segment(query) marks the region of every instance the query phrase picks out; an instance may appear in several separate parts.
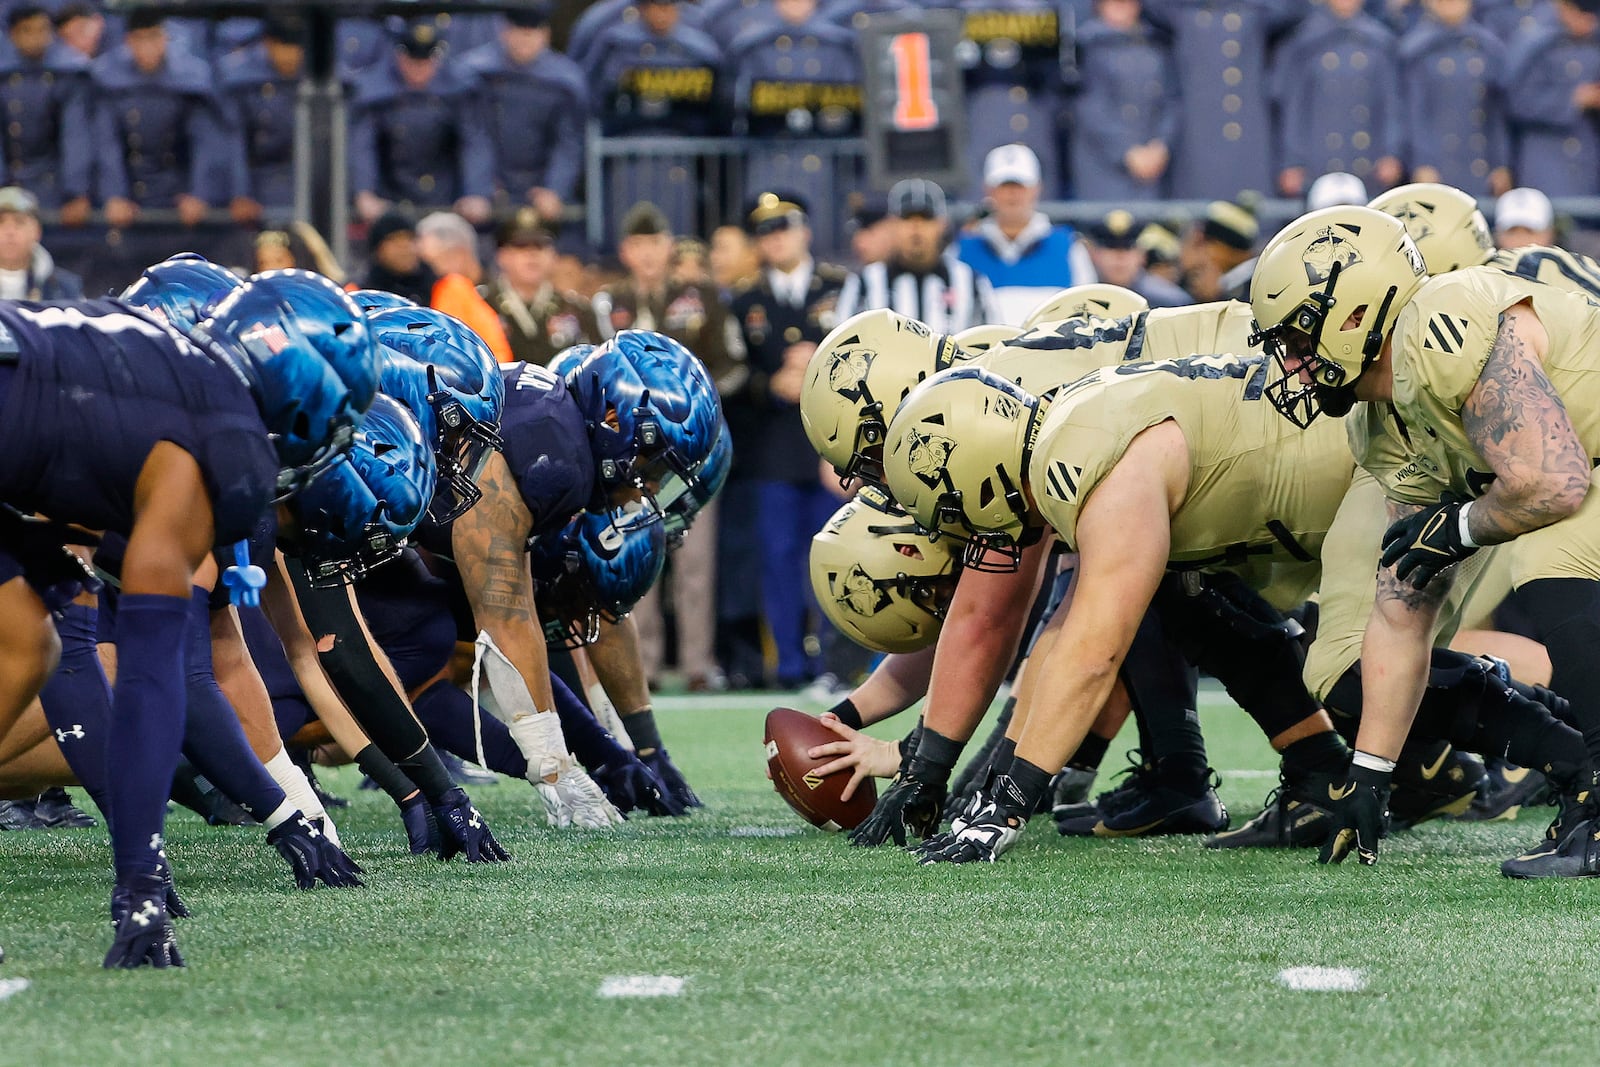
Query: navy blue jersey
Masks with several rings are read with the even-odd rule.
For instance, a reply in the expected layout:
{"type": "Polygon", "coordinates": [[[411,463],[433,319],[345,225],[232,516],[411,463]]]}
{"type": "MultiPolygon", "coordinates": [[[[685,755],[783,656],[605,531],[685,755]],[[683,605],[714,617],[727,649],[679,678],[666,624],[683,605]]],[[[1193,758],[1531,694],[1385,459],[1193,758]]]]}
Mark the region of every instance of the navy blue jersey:
{"type": "Polygon", "coordinates": [[[503,454],[533,520],[530,538],[558,529],[590,503],[596,487],[596,469],[583,417],[561,379],[541,366],[520,362],[504,365],[501,371],[505,387],[505,403],[499,431],[504,443],[503,454]]]}
{"type": "Polygon", "coordinates": [[[135,483],[150,452],[158,441],[172,441],[198,462],[211,502],[218,545],[247,538],[271,499],[279,464],[253,398],[235,372],[187,342],[174,331],[115,301],[103,299],[51,305],[23,302],[0,303],[0,360],[17,360],[0,416],[0,499],[22,510],[99,530],[131,533],[135,483]]]}

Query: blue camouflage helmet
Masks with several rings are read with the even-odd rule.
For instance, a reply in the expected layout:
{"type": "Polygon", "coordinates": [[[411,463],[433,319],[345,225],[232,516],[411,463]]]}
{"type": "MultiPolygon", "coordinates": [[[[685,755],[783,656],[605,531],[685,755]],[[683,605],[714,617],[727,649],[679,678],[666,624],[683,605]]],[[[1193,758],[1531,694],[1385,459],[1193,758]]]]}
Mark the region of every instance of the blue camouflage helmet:
{"type": "Polygon", "coordinates": [[[210,316],[189,330],[190,339],[208,349],[234,369],[252,392],[282,465],[277,492],[280,500],[298,491],[347,449],[378,389],[378,355],[364,316],[344,292],[325,277],[307,271],[283,270],[259,274],[221,300],[210,316]]]}
{"type": "Polygon", "coordinates": [[[236,274],[196,253],[182,252],[144,269],[139,279],[124,289],[118,298],[123,302],[146,310],[184,334],[210,314],[221,300],[245,283],[236,274]]]}
{"type": "Polygon", "coordinates": [[[572,648],[595,641],[600,621],[616,622],[625,616],[658,579],[666,558],[666,534],[661,524],[629,525],[621,516],[581,512],[561,529],[536,539],[530,551],[530,563],[534,581],[536,610],[543,623],[547,644],[572,648]]]}
{"type": "Polygon", "coordinates": [[[662,334],[637,329],[619,332],[612,342],[637,372],[649,395],[648,406],[658,414],[656,420],[662,440],[660,451],[650,456],[648,476],[659,478],[673,472],[692,486],[695,468],[709,456],[723,428],[723,417],[717,390],[702,361],[679,342],[662,334]]]}
{"type": "Polygon", "coordinates": [[[435,475],[433,455],[412,415],[400,403],[380,394],[376,397],[348,453],[296,496],[291,505],[298,521],[301,557],[314,585],[335,585],[357,580],[376,567],[398,556],[410,534],[424,517],[434,491],[435,475]]]}
{"type": "Polygon", "coordinates": [[[702,366],[680,345],[660,335],[643,331],[624,331],[570,365],[571,356],[562,360],[565,380],[584,417],[599,473],[600,486],[606,493],[632,486],[653,494],[667,475],[675,472],[686,485],[694,484],[693,468],[708,455],[721,425],[720,403],[702,366]]]}
{"type": "Polygon", "coordinates": [[[381,350],[381,390],[410,407],[435,451],[439,486],[429,512],[430,522],[446,523],[465,512],[482,496],[476,481],[490,453],[503,447],[498,430],[504,403],[504,386],[493,351],[469,328],[453,316],[426,308],[398,308],[372,313],[368,321],[381,350]]]}
{"type": "Polygon", "coordinates": [[[591,344],[583,343],[570,346],[555,355],[547,365],[547,369],[565,380],[570,371],[581,363],[597,347],[591,344]]]}
{"type": "Polygon", "coordinates": [[[350,294],[355,304],[363,311],[370,315],[380,311],[398,308],[415,308],[420,307],[415,302],[403,296],[382,290],[370,289],[359,289],[350,294]]]}

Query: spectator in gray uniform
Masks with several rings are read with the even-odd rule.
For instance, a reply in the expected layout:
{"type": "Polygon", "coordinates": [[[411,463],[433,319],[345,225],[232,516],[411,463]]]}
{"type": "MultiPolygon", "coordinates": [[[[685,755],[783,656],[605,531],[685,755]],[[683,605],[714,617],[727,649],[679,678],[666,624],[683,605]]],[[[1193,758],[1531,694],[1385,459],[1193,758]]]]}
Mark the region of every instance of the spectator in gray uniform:
{"type": "Polygon", "coordinates": [[[1507,105],[1517,149],[1516,176],[1519,183],[1541,189],[1550,197],[1589,196],[1600,194],[1600,0],[1554,0],[1559,25],[1520,33],[1511,43],[1506,67],[1507,105]]]}
{"type": "Polygon", "coordinates": [[[1169,32],[1182,109],[1179,135],[1172,149],[1168,194],[1185,199],[1233,199],[1246,190],[1265,193],[1274,188],[1273,143],[1267,76],[1268,40],[1298,18],[1306,6],[1301,0],[1145,0],[1145,17],[1169,32]]]}
{"type": "Polygon", "coordinates": [[[1501,82],[1504,74],[1505,47],[1501,40],[1474,18],[1474,0],[1423,0],[1427,15],[1399,43],[1412,181],[1440,182],[1480,195],[1487,191],[1501,194],[1510,187],[1510,144],[1501,82]]]}
{"type": "Polygon", "coordinates": [[[1080,199],[1118,201],[1157,199],[1168,195],[1167,180],[1172,145],[1178,136],[1181,110],[1173,59],[1164,37],[1143,20],[1140,0],[1097,0],[1096,17],[1081,28],[1077,40],[1080,90],[1074,101],[1073,149],[1071,158],[1074,194],[1080,199]]]}
{"type": "Polygon", "coordinates": [[[1351,172],[1378,191],[1396,184],[1403,175],[1404,134],[1397,41],[1386,25],[1362,13],[1362,0],[1325,0],[1325,7],[1312,10],[1280,46],[1274,58],[1273,93],[1279,109],[1281,155],[1278,188],[1285,197],[1303,196],[1312,180],[1327,172],[1351,172]]]}

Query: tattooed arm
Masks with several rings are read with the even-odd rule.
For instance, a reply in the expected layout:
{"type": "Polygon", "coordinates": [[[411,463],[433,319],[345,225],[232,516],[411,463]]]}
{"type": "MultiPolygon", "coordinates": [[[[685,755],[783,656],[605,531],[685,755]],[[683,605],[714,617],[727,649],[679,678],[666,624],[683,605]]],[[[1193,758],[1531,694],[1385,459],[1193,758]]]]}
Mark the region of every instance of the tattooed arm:
{"type": "MultiPolygon", "coordinates": [[[[1435,620],[1455,577],[1452,570],[1443,571],[1420,590],[1396,576],[1393,567],[1379,567],[1375,603],[1364,636],[1361,659],[1362,705],[1357,749],[1396,761],[1418,708],[1427,681],[1435,620]]],[[[1389,526],[1423,510],[1422,506],[1387,501],[1389,526]]]]}
{"type": "Polygon", "coordinates": [[[1582,503],[1590,484],[1591,461],[1573,426],[1562,400],[1543,371],[1541,357],[1548,344],[1547,333],[1529,305],[1524,302],[1504,311],[1492,353],[1461,412],[1466,435],[1496,475],[1485,494],[1473,504],[1468,515],[1469,532],[1476,544],[1499,544],[1572,515],[1582,503]]]}
{"type": "Polygon", "coordinates": [[[530,566],[526,543],[534,524],[502,454],[492,453],[478,481],[483,496],[478,503],[455,521],[452,533],[453,554],[478,628],[486,632],[521,674],[539,711],[554,709],[545,645],[534,607],[530,566]]]}

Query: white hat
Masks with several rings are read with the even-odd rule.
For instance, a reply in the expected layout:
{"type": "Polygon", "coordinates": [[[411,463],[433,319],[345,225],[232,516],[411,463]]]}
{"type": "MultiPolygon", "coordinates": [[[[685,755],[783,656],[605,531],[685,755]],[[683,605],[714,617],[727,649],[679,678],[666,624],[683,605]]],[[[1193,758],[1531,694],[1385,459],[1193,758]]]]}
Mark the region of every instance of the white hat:
{"type": "Polygon", "coordinates": [[[1365,206],[1370,199],[1364,182],[1356,175],[1346,172],[1330,172],[1320,176],[1311,184],[1306,197],[1306,208],[1308,212],[1336,206],[1365,206]]]}
{"type": "Polygon", "coordinates": [[[1494,211],[1494,223],[1497,233],[1514,228],[1525,228],[1536,231],[1552,229],[1554,222],[1554,213],[1551,201],[1543,192],[1533,188],[1523,187],[1510,190],[1497,199],[1494,211]]]}
{"type": "Polygon", "coordinates": [[[984,182],[987,187],[995,187],[1009,182],[1031,187],[1041,184],[1041,170],[1038,158],[1030,148],[1021,144],[1009,144],[996,147],[987,154],[984,167],[984,182]]]}

